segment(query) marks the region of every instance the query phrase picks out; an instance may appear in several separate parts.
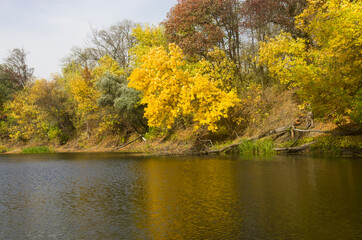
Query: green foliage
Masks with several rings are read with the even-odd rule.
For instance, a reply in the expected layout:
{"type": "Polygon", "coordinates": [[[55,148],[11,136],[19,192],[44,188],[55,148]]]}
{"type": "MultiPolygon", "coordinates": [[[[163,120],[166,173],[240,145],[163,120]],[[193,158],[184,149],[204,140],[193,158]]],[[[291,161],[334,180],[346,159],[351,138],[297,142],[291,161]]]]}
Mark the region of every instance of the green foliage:
{"type": "Polygon", "coordinates": [[[31,154],[37,153],[35,154],[40,153],[53,153],[54,151],[50,148],[46,146],[40,146],[38,147],[32,147],[22,148],[21,153],[33,153],[31,154]]]}
{"type": "Polygon", "coordinates": [[[134,89],[127,86],[128,84],[127,78],[123,75],[124,76],[117,76],[107,73],[101,77],[97,82],[96,86],[100,89],[102,93],[98,101],[98,106],[112,106],[121,114],[133,115],[134,114],[138,115],[141,113],[142,117],[142,107],[140,107],[139,103],[141,99],[140,96],[140,92],[134,89]]]}
{"type": "Polygon", "coordinates": [[[167,135],[168,131],[167,129],[163,129],[156,127],[150,127],[148,131],[145,135],[145,137],[146,139],[151,141],[157,138],[165,137],[167,135]]]}
{"type": "Polygon", "coordinates": [[[351,112],[351,117],[354,122],[359,123],[360,126],[362,126],[362,88],[360,88],[356,95],[354,105],[356,106],[354,111],[351,112]]]}
{"type": "Polygon", "coordinates": [[[362,150],[362,136],[323,136],[318,138],[318,142],[312,146],[311,151],[318,154],[334,155],[338,155],[342,153],[343,151],[348,150],[352,151],[361,152],[362,150]]]}
{"type": "Polygon", "coordinates": [[[5,153],[9,150],[4,146],[0,145],[0,155],[1,153],[5,153]]]}
{"type": "Polygon", "coordinates": [[[239,145],[239,150],[241,154],[251,155],[270,154],[274,153],[275,152],[271,149],[274,147],[274,143],[273,141],[269,139],[264,139],[266,140],[247,141],[244,141],[243,143],[239,145]]]}

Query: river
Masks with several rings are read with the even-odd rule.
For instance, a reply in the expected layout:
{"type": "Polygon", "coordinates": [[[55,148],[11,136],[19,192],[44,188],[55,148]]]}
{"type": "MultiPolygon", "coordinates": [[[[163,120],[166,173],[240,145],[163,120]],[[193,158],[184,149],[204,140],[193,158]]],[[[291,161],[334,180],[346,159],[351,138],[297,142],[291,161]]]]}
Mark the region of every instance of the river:
{"type": "Polygon", "coordinates": [[[362,239],[362,158],[320,158],[300,156],[255,158],[218,156],[188,157],[153,157],[108,153],[84,153],[78,154],[0,155],[0,239],[256,239],[362,239]]]}

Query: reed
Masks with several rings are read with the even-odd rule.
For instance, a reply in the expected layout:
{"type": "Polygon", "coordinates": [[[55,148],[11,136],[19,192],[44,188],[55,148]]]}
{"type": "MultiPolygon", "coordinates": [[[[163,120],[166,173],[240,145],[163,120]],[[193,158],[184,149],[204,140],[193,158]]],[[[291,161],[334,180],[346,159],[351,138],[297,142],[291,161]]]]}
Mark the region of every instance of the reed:
{"type": "Polygon", "coordinates": [[[39,146],[37,147],[32,147],[22,148],[21,152],[24,153],[50,153],[54,152],[53,150],[46,146],[39,146]]]}
{"type": "Polygon", "coordinates": [[[243,142],[239,147],[239,150],[241,154],[252,155],[262,155],[271,154],[275,152],[272,150],[274,146],[274,142],[273,141],[269,139],[264,139],[266,140],[247,141],[243,142]]]}

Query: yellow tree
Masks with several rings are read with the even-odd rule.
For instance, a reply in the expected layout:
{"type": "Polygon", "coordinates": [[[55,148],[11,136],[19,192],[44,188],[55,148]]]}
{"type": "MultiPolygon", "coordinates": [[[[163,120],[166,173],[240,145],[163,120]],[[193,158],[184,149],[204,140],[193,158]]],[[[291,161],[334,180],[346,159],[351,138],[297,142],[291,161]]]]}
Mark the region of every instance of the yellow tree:
{"type": "Polygon", "coordinates": [[[84,68],[76,65],[70,64],[66,69],[64,76],[66,84],[69,85],[68,90],[72,97],[75,107],[77,116],[77,127],[81,129],[84,127],[86,128],[87,137],[90,137],[92,131],[97,127],[100,134],[113,123],[117,115],[109,112],[105,109],[99,107],[97,103],[102,93],[96,86],[97,80],[107,73],[117,76],[124,75],[124,71],[121,69],[116,61],[107,55],[99,60],[96,67],[93,69],[84,68]]]}
{"type": "Polygon", "coordinates": [[[304,99],[311,104],[313,111],[319,116],[333,116],[337,118],[350,115],[360,115],[359,103],[361,97],[362,51],[362,1],[336,0],[310,0],[308,6],[304,12],[297,17],[296,25],[310,36],[310,41],[300,38],[294,39],[289,33],[283,33],[267,42],[262,44],[259,53],[259,63],[267,65],[272,76],[279,79],[283,83],[299,87],[299,92],[304,99]]]}
{"type": "Polygon", "coordinates": [[[30,139],[39,133],[39,130],[37,126],[39,113],[34,106],[33,100],[29,99],[29,94],[30,90],[29,87],[25,87],[23,90],[16,93],[12,101],[5,104],[5,108],[8,113],[9,111],[8,117],[10,122],[8,131],[10,138],[15,139],[26,141],[30,139]]]}
{"type": "Polygon", "coordinates": [[[168,44],[166,39],[164,27],[160,26],[154,26],[144,25],[146,26],[137,25],[137,27],[132,30],[132,35],[136,40],[134,46],[129,50],[131,57],[134,66],[140,66],[142,57],[149,52],[152,47],[162,47],[167,48],[168,44]]]}
{"type": "Polygon", "coordinates": [[[201,74],[199,70],[191,71],[187,70],[189,67],[184,59],[183,51],[174,44],[170,44],[168,53],[164,47],[156,47],[151,49],[147,54],[142,57],[142,65],[134,70],[129,79],[130,81],[129,86],[141,91],[143,95],[141,103],[146,104],[145,113],[149,126],[154,127],[164,127],[171,128],[177,117],[185,116],[191,116],[195,122],[197,128],[203,125],[207,125],[209,130],[214,131],[218,130],[217,123],[221,118],[227,118],[228,110],[238,102],[235,91],[231,90],[227,91],[220,88],[220,81],[217,79],[213,79],[207,74],[201,74]]]}
{"type": "Polygon", "coordinates": [[[14,139],[25,140],[35,139],[50,140],[54,139],[61,140],[66,140],[70,135],[71,123],[69,120],[69,114],[68,110],[65,106],[67,101],[67,97],[59,87],[57,80],[47,81],[44,79],[40,79],[35,81],[32,85],[17,93],[12,101],[7,104],[7,110],[9,111],[10,129],[10,137],[14,139]]]}

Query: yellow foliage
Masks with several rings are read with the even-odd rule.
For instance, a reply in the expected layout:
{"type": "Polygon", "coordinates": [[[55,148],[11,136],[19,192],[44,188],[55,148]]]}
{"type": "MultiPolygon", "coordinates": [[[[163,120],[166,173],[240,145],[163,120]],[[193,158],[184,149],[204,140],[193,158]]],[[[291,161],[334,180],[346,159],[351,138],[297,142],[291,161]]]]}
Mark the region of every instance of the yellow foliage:
{"type": "Polygon", "coordinates": [[[96,90],[94,86],[94,80],[92,79],[90,70],[84,69],[82,74],[78,73],[74,74],[70,80],[70,86],[71,92],[77,105],[77,109],[81,116],[83,117],[89,114],[98,110],[98,106],[97,106],[96,102],[100,95],[99,91],[96,90]]]}
{"type": "Polygon", "coordinates": [[[98,62],[98,66],[94,68],[94,69],[92,72],[94,78],[97,79],[103,75],[107,72],[115,76],[121,76],[125,74],[124,70],[120,68],[119,64],[112,58],[110,56],[106,55],[105,54],[98,62]]]}
{"type": "Polygon", "coordinates": [[[231,90],[227,92],[219,88],[221,80],[217,79],[211,79],[208,74],[203,75],[199,73],[193,74],[186,70],[187,66],[182,50],[174,44],[169,44],[169,53],[162,47],[157,47],[150,49],[149,53],[143,56],[141,66],[133,71],[129,79],[130,81],[129,86],[135,88],[143,93],[142,103],[148,105],[145,109],[145,116],[148,120],[149,127],[165,127],[170,128],[177,117],[184,116],[192,116],[198,127],[205,125],[212,131],[216,131],[217,127],[216,123],[221,117],[228,118],[227,112],[229,108],[234,106],[238,101],[235,91],[231,90]]]}
{"type": "Polygon", "coordinates": [[[210,80],[218,84],[218,88],[225,90],[231,90],[233,86],[233,82],[235,74],[235,70],[236,66],[232,61],[227,58],[226,53],[218,48],[214,48],[214,50],[208,53],[208,60],[203,59],[199,62],[198,71],[201,75],[207,76],[210,80]]]}
{"type": "Polygon", "coordinates": [[[132,34],[136,41],[134,45],[129,52],[131,56],[134,66],[140,66],[141,62],[142,56],[146,55],[150,50],[151,48],[156,47],[162,47],[167,48],[167,43],[165,35],[165,31],[163,27],[159,26],[147,26],[149,25],[143,26],[139,25],[132,30],[132,34]]]}
{"type": "Polygon", "coordinates": [[[293,39],[289,33],[283,33],[261,45],[259,53],[259,63],[268,66],[271,75],[276,78],[282,83],[301,88],[299,92],[306,101],[310,103],[314,112],[320,115],[348,115],[357,111],[355,101],[356,94],[361,86],[362,57],[362,1],[337,0],[310,0],[307,9],[296,19],[296,25],[311,37],[311,43],[303,39],[293,39]]]}
{"type": "Polygon", "coordinates": [[[7,103],[6,107],[10,112],[9,116],[16,122],[11,125],[9,130],[11,138],[16,139],[25,140],[29,140],[35,136],[40,137],[45,137],[50,127],[47,117],[47,113],[38,108],[36,103],[40,97],[47,94],[45,91],[49,90],[48,86],[50,83],[43,79],[39,80],[36,80],[31,87],[27,87],[23,90],[15,94],[13,101],[7,103]]]}

